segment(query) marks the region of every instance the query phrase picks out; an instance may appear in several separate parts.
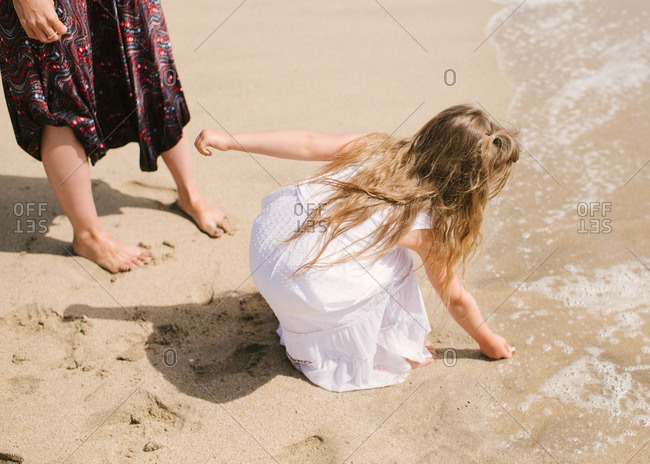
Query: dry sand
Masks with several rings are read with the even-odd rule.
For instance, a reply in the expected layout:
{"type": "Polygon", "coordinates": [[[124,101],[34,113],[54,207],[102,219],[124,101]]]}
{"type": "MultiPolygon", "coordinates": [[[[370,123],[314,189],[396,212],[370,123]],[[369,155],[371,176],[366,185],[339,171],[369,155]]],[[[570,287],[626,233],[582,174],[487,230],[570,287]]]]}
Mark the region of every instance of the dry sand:
{"type": "MultiPolygon", "coordinates": [[[[648,338],[647,229],[648,170],[643,170],[622,190],[584,191],[586,167],[619,173],[624,183],[647,159],[647,100],[641,97],[611,117],[615,129],[629,132],[606,168],[576,147],[571,164],[562,162],[572,140],[544,153],[542,123],[522,135],[531,154],[522,153],[517,179],[487,215],[483,253],[467,274],[468,285],[487,314],[497,308],[489,323],[518,348],[514,360],[491,362],[481,356],[472,340],[443,315],[436,297],[419,274],[434,329],[430,338],[440,356],[432,365],[416,371],[400,386],[337,395],[314,386],[292,368],[274,332],[277,321],[249,278],[247,251],[250,228],[263,195],[307,176],[317,166],[235,153],[219,154],[209,159],[195,155],[195,174],[204,193],[230,213],[237,233],[211,240],[169,207],[175,198],[173,179],[164,168],[155,174],[138,172],[136,144],[112,152],[92,169],[97,206],[105,227],[123,241],[149,245],[159,257],[155,263],[133,273],[112,276],[88,261],[68,254],[71,226],[56,203],[40,164],[17,148],[4,104],[1,111],[0,216],[0,462],[57,463],[293,462],[298,463],[447,463],[650,462],[649,425],[650,342],[648,338]],[[611,201],[615,206],[615,235],[577,236],[576,204],[582,201],[611,201]],[[46,203],[47,234],[15,233],[26,218],[15,215],[29,202],[46,203]],[[613,296],[614,312],[599,311],[600,294],[613,296]],[[539,161],[562,182],[557,183],[538,165],[539,161]]],[[[443,2],[243,2],[230,2],[201,1],[164,3],[175,56],[193,118],[186,131],[192,140],[201,128],[223,126],[231,132],[289,127],[322,132],[373,131],[410,135],[439,110],[454,103],[478,101],[496,117],[521,126],[541,121],[539,101],[526,101],[527,90],[537,85],[523,72],[540,63],[508,65],[509,42],[536,13],[525,4],[487,42],[472,52],[518,4],[499,5],[480,1],[443,2]],[[455,70],[456,85],[444,84],[445,69],[455,70]]],[[[541,45],[528,55],[554,61],[554,48],[541,45]]],[[[595,119],[598,108],[576,116],[581,120],[595,119]]]]}

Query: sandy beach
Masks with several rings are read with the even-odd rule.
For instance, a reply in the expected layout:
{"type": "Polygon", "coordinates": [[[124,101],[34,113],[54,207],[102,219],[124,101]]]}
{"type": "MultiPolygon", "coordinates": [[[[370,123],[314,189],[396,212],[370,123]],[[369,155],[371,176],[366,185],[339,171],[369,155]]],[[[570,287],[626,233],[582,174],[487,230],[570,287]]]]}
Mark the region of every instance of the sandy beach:
{"type": "Polygon", "coordinates": [[[192,117],[184,135],[192,141],[203,127],[234,132],[271,129],[300,129],[323,133],[374,132],[410,136],[442,108],[465,101],[479,104],[501,123],[518,128],[522,151],[515,178],[486,212],[482,252],[467,270],[466,282],[492,328],[517,348],[513,360],[490,361],[444,311],[421,268],[417,273],[434,331],[428,337],[438,355],[432,365],[413,371],[403,384],[380,389],[336,394],[316,387],[292,367],[276,334],[277,320],[250,278],[247,241],[264,195],[309,176],[319,165],[232,152],[194,157],[196,178],[204,194],[230,214],[236,233],[212,240],[172,206],[176,193],[170,173],[163,167],[154,173],[139,172],[137,144],[113,150],[92,169],[94,196],[102,223],[118,239],[154,250],[156,261],[133,272],[113,276],[91,262],[71,254],[72,229],[48,185],[42,165],[17,147],[5,104],[0,104],[0,359],[0,463],[553,463],[650,463],[650,264],[648,159],[650,104],[649,5],[629,0],[610,5],[606,0],[407,2],[384,2],[197,1],[163,3],[175,59],[192,117]]]}

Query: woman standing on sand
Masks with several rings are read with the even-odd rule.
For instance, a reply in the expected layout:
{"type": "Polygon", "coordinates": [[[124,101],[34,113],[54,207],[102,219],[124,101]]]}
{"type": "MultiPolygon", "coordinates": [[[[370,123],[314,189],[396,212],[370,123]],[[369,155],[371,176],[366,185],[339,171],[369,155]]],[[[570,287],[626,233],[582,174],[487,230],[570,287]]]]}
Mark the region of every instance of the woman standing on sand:
{"type": "Polygon", "coordinates": [[[210,205],[198,191],[192,172],[191,153],[183,129],[190,117],[176,71],[163,13],[158,0],[98,0],[90,2],[71,0],[15,0],[0,2],[0,68],[6,100],[18,144],[33,157],[43,162],[46,174],[59,203],[74,228],[73,251],[112,272],[127,271],[151,260],[148,250],[122,243],[108,234],[100,224],[91,192],[89,159],[93,165],[111,149],[133,141],[140,144],[140,168],[144,171],[156,171],[158,156],[162,156],[176,183],[178,190],[177,206],[194,220],[201,230],[214,237],[230,231],[225,214],[210,205]]]}

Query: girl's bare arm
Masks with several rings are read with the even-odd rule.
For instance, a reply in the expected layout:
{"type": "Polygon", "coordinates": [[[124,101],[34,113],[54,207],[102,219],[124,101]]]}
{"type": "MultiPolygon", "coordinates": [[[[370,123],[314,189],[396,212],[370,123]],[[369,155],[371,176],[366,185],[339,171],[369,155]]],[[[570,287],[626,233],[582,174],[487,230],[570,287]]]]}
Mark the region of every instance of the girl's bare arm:
{"type": "MultiPolygon", "coordinates": [[[[485,322],[477,303],[470,293],[461,284],[455,275],[449,289],[449,304],[447,309],[455,321],[478,343],[482,353],[492,359],[512,358],[512,351],[505,339],[492,332],[485,322]]],[[[410,232],[400,241],[399,246],[413,250],[421,257],[428,277],[435,290],[442,298],[445,273],[445,266],[441,265],[439,257],[430,255],[431,245],[433,241],[433,236],[431,230],[416,230],[410,232]]]]}
{"type": "Polygon", "coordinates": [[[254,153],[286,159],[310,161],[328,161],[348,144],[364,136],[366,134],[355,134],[325,135],[302,131],[283,130],[256,132],[249,132],[232,134],[204,129],[200,133],[195,142],[195,146],[200,153],[207,156],[211,156],[210,147],[223,151],[234,150],[254,153]]]}

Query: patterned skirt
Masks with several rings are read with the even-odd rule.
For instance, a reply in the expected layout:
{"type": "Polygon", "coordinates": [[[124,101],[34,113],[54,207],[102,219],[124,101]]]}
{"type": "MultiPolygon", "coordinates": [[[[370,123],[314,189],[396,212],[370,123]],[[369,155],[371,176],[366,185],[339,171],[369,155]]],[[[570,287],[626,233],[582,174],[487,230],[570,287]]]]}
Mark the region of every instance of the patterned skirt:
{"type": "Polygon", "coordinates": [[[83,146],[93,165],[109,150],[136,141],[140,147],[140,168],[144,171],[156,171],[158,155],[177,144],[190,117],[173,59],[170,41],[159,0],[55,0],[56,12],[69,31],[59,41],[47,44],[28,38],[19,22],[11,0],[1,0],[0,5],[0,69],[7,105],[18,144],[33,157],[40,160],[41,133],[44,125],[69,126],[83,146]]]}

